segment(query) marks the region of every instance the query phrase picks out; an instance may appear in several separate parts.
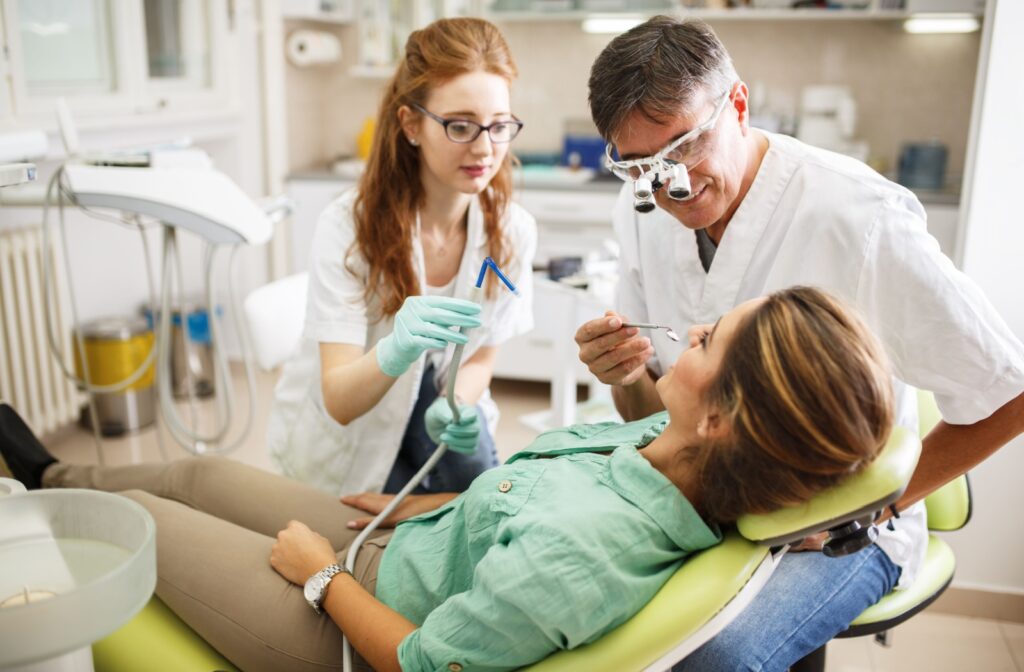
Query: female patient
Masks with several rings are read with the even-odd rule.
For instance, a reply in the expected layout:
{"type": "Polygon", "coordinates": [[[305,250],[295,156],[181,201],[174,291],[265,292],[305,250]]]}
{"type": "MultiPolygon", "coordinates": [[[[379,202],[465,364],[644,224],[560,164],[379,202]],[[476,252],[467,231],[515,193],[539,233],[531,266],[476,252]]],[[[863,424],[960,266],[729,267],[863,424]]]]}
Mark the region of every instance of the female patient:
{"type": "MultiPolygon", "coordinates": [[[[890,374],[876,343],[858,320],[834,300],[816,290],[798,287],[740,305],[712,326],[691,329],[690,345],[656,387],[668,411],[630,424],[581,425],[546,433],[505,465],[478,476],[468,491],[366,542],[354,574],[335,573],[323,591],[306,591],[327,616],[312,610],[299,586],[342,558],[355,533],[345,527],[363,513],[305,485],[225,460],[199,458],[169,464],[103,468],[56,463],[38,447],[4,451],[8,462],[29,486],[94,488],[121,492],[145,506],[158,522],[158,595],[206,640],[243,669],[336,670],[341,664],[341,630],[347,634],[361,657],[377,670],[510,670],[594,640],[634,615],[659,589],[689,554],[719,541],[718,526],[746,512],[765,512],[802,501],[870,463],[885,442],[892,426],[890,374]]],[[[437,495],[404,506],[406,515],[437,505],[437,495]]]]}

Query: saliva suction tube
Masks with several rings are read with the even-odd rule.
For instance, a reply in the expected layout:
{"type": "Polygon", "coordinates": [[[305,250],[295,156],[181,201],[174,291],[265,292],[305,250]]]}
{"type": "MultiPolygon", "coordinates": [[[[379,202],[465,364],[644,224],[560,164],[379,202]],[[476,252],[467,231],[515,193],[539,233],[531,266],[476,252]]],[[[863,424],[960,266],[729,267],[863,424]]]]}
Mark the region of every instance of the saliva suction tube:
{"type": "MultiPolygon", "coordinates": [[[[354,571],[356,559],[363,543],[422,481],[433,469],[447,450],[447,444],[442,442],[419,470],[378,515],[364,529],[350,545],[345,564],[346,569],[350,572],[354,571]]],[[[475,284],[469,294],[469,300],[479,302],[483,293],[483,286],[488,270],[493,271],[502,283],[517,297],[521,296],[520,292],[491,257],[486,257],[482,264],[475,284]]],[[[460,422],[460,415],[455,396],[455,384],[465,344],[457,344],[455,348],[449,370],[446,388],[446,399],[455,422],[460,422]]],[[[348,672],[352,669],[352,652],[348,637],[343,637],[343,671],[348,672]]],[[[462,333],[465,329],[461,327],[456,327],[462,333]]]]}

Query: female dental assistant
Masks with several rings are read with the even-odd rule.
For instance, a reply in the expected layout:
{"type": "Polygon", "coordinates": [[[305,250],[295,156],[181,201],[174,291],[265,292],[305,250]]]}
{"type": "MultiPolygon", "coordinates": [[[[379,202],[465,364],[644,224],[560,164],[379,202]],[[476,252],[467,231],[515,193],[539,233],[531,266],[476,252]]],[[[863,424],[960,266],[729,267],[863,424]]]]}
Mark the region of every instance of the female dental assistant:
{"type": "Polygon", "coordinates": [[[508,145],[523,125],[511,115],[509,86],[517,71],[502,35],[491,23],[475,19],[440,20],[409,36],[404,58],[383,96],[371,157],[357,188],[342,195],[322,213],[313,240],[305,331],[300,353],[284,367],[267,430],[271,457],[284,474],[334,494],[399,490],[444,439],[451,449],[421,486],[420,491],[464,490],[478,473],[497,465],[492,437],[498,414],[488,390],[499,343],[532,329],[532,260],[537,240],[534,219],[511,201],[511,158],[508,145]],[[490,283],[480,305],[465,299],[486,256],[492,257],[521,290],[518,298],[490,283]],[[456,390],[462,422],[455,424],[442,394],[451,359],[447,344],[467,342],[456,390]],[[451,328],[465,327],[466,336],[451,328]]]}

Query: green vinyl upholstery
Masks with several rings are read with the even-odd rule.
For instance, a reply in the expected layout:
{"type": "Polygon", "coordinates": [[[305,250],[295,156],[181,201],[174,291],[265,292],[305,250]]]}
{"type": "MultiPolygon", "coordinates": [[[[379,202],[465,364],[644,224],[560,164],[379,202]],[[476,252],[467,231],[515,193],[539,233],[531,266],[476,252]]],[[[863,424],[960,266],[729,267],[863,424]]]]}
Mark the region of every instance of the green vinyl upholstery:
{"type": "Polygon", "coordinates": [[[952,550],[945,542],[934,535],[930,535],[925,560],[917,577],[908,589],[893,592],[863,612],[841,636],[850,637],[873,633],[884,629],[888,629],[908,619],[934,601],[950,583],[955,569],[955,560],[952,550]],[[877,627],[882,623],[885,627],[877,627]]]}
{"type": "MultiPolygon", "coordinates": [[[[922,610],[938,598],[951,582],[955,571],[955,560],[951,547],[934,534],[929,536],[925,560],[915,581],[906,589],[891,592],[874,605],[863,612],[840,637],[853,637],[884,631],[896,626],[922,610]]],[[[971,512],[971,499],[968,476],[964,474],[951,481],[925,498],[928,529],[935,531],[950,531],[960,529],[968,522],[971,512]]],[[[932,392],[918,391],[920,432],[922,439],[942,420],[932,392]]]]}
{"type": "Polygon", "coordinates": [[[768,514],[746,515],[738,519],[738,529],[744,537],[763,544],[776,545],[798,541],[804,537],[834,527],[840,521],[872,514],[879,511],[902,494],[916,466],[920,451],[920,441],[913,433],[901,428],[895,428],[887,444],[869,467],[801,505],[785,508],[768,514]]]}
{"type": "MultiPolygon", "coordinates": [[[[971,515],[971,497],[968,477],[965,473],[929,495],[925,500],[928,529],[935,531],[952,531],[960,529],[967,524],[971,515]]],[[[941,415],[931,392],[918,391],[920,435],[922,439],[941,421],[941,415]]]]}
{"type": "Polygon", "coordinates": [[[575,649],[559,652],[538,663],[523,669],[532,672],[585,672],[643,670],[697,630],[712,616],[717,613],[740,591],[769,553],[768,547],[755,544],[730,531],[722,543],[697,555],[685,562],[649,603],[628,621],[597,641],[575,649]]]}
{"type": "Polygon", "coordinates": [[[92,645],[95,672],[143,671],[150,672],[238,672],[236,668],[171,611],[155,594],[142,611],[120,629],[92,645]]]}

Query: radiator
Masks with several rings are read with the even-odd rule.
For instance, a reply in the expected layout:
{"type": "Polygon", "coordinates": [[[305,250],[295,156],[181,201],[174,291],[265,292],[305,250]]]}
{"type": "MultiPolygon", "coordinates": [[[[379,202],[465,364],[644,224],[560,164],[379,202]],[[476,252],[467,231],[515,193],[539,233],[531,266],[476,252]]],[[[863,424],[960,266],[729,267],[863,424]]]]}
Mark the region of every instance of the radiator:
{"type": "MultiPolygon", "coordinates": [[[[58,363],[49,351],[46,340],[42,277],[43,247],[41,228],[34,227],[0,232],[0,399],[14,407],[36,434],[45,434],[77,419],[81,398],[73,383],[65,378],[58,363]]],[[[70,363],[72,350],[71,320],[63,260],[58,246],[51,245],[50,257],[55,286],[51,292],[51,312],[52,326],[63,360],[70,363]]]]}

